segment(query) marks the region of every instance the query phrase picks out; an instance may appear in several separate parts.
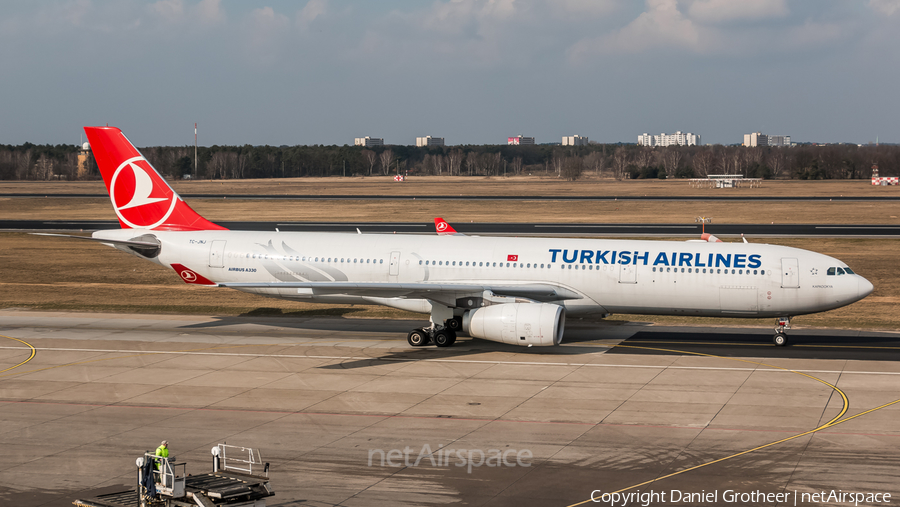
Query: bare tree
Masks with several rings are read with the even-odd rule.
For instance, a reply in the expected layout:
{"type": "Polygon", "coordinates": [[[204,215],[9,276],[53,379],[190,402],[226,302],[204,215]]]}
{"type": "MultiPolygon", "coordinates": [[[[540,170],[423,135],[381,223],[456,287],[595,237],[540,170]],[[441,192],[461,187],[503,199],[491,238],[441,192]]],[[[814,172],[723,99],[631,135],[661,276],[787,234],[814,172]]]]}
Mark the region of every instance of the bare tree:
{"type": "Polygon", "coordinates": [[[53,175],[53,161],[44,155],[41,155],[34,165],[34,178],[38,180],[50,180],[53,175]]]}
{"type": "Polygon", "coordinates": [[[226,169],[225,171],[227,157],[225,152],[221,151],[217,151],[212,156],[207,166],[207,170],[211,178],[219,177],[223,179],[227,178],[226,169]]]}
{"type": "Polygon", "coordinates": [[[497,174],[500,167],[501,159],[501,155],[499,151],[495,153],[485,153],[479,158],[485,173],[489,176],[497,174]]]}
{"type": "Polygon", "coordinates": [[[380,155],[380,159],[383,172],[384,175],[389,175],[390,168],[394,161],[394,155],[392,150],[386,148],[380,155]]]}
{"type": "Polygon", "coordinates": [[[626,168],[630,162],[628,153],[625,148],[620,146],[615,151],[613,155],[612,164],[613,174],[615,179],[620,180],[624,178],[626,168]]]}
{"type": "Polygon", "coordinates": [[[521,173],[523,166],[523,161],[522,157],[515,157],[512,161],[512,168],[515,175],[519,175],[521,173]]]}
{"type": "Polygon", "coordinates": [[[551,162],[554,172],[556,172],[558,177],[561,176],[561,172],[565,161],[565,156],[561,150],[554,150],[552,157],[551,162]]]}
{"type": "Polygon", "coordinates": [[[29,149],[21,153],[16,152],[16,175],[17,179],[25,179],[29,177],[31,169],[32,151],[29,149]]]}
{"type": "Polygon", "coordinates": [[[714,162],[713,153],[707,149],[701,149],[693,158],[694,167],[700,177],[706,177],[710,174],[710,170],[713,168],[714,162]]]}
{"type": "Polygon", "coordinates": [[[647,147],[642,147],[638,152],[636,159],[637,166],[642,169],[646,168],[650,165],[653,158],[654,151],[653,148],[647,147]]]}
{"type": "Polygon", "coordinates": [[[450,175],[454,174],[459,175],[460,173],[460,167],[462,163],[463,157],[463,152],[458,149],[454,149],[449,152],[447,157],[448,165],[448,170],[450,175]]]}
{"type": "Polygon", "coordinates": [[[679,146],[671,146],[666,149],[664,157],[665,170],[668,178],[674,178],[682,158],[683,154],[679,146]]]}
{"type": "Polygon", "coordinates": [[[368,175],[371,176],[373,172],[374,166],[377,161],[377,155],[373,150],[364,149],[361,153],[365,161],[369,164],[369,168],[368,175]]]}
{"type": "Polygon", "coordinates": [[[769,165],[771,169],[773,178],[779,178],[785,170],[786,164],[785,155],[783,149],[776,148],[769,158],[769,165]]]}
{"type": "Polygon", "coordinates": [[[582,165],[585,170],[593,171],[595,175],[599,177],[602,171],[604,159],[600,152],[593,151],[584,157],[582,165]]]}
{"type": "Polygon", "coordinates": [[[562,175],[566,180],[573,181],[577,180],[583,172],[584,168],[583,159],[580,157],[566,157],[562,169],[562,175]]]}
{"type": "Polygon", "coordinates": [[[733,170],[733,174],[743,174],[744,165],[743,164],[744,159],[740,150],[736,148],[732,150],[731,157],[733,170]]]}
{"type": "Polygon", "coordinates": [[[477,155],[473,150],[467,153],[465,160],[468,175],[472,175],[473,171],[477,171],[478,166],[477,155]]]}
{"type": "Polygon", "coordinates": [[[442,175],[445,170],[446,166],[446,161],[445,157],[441,154],[436,154],[432,156],[432,162],[435,168],[438,175],[442,175]]]}

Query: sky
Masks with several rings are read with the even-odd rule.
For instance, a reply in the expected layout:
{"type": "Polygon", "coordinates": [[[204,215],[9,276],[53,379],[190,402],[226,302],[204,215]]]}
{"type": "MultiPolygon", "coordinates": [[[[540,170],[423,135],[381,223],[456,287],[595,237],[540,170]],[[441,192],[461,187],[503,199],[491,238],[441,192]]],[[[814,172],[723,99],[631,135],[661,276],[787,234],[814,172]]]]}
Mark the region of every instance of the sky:
{"type": "Polygon", "coordinates": [[[599,142],[635,142],[639,134],[682,131],[700,134],[702,143],[741,143],[743,134],[758,131],[803,142],[900,142],[900,0],[301,0],[297,1],[197,0],[3,0],[0,9],[0,144],[77,144],[83,135],[82,125],[117,125],[137,146],[193,145],[193,123],[199,123],[199,145],[274,145],[353,144],[354,137],[381,137],[389,144],[414,144],[417,136],[445,137],[447,144],[501,144],[514,135],[534,136],[538,143],[559,142],[564,135],[580,135],[599,142]]]}

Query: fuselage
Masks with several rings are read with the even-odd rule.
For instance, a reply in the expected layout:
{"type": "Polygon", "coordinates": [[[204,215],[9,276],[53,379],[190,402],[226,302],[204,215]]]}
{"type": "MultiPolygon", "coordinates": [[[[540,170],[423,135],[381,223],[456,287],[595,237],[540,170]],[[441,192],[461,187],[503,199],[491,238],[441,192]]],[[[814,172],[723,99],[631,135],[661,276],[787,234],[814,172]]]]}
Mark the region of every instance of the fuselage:
{"type": "MultiPolygon", "coordinates": [[[[158,256],[148,260],[170,268],[175,264],[183,265],[213,282],[352,282],[545,283],[563,287],[583,296],[558,303],[570,314],[646,314],[733,317],[774,317],[821,312],[855,302],[872,292],[872,283],[849,270],[841,260],[807,250],[767,244],[722,242],[493,237],[229,231],[225,230],[185,232],[127,229],[95,232],[94,237],[125,240],[151,234],[162,244],[158,256]]],[[[432,308],[428,300],[406,300],[398,298],[376,298],[347,294],[317,295],[314,290],[290,288],[244,288],[248,292],[286,299],[336,303],[381,304],[426,313],[432,308]]]]}

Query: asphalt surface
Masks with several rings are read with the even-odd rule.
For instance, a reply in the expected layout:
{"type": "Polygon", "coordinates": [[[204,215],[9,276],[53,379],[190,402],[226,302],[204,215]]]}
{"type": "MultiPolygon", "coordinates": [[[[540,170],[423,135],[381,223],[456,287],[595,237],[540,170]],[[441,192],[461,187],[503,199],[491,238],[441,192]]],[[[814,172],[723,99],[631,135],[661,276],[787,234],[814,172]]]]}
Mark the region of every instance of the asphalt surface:
{"type": "MultiPolygon", "coordinates": [[[[591,491],[665,491],[668,498],[643,505],[794,505],[793,495],[783,501],[724,501],[726,492],[798,495],[833,491],[900,494],[896,476],[900,461],[900,399],[900,334],[795,329],[796,347],[774,348],[766,328],[659,327],[644,324],[570,320],[562,346],[530,349],[464,338],[448,349],[408,347],[404,334],[420,322],[327,318],[124,315],[0,310],[0,504],[22,507],[63,507],[76,499],[133,486],[135,458],[165,439],[189,473],[205,473],[211,467],[209,449],[220,442],[257,448],[270,467],[275,496],[266,500],[268,506],[421,506],[428,505],[555,506],[590,505],[591,491]],[[460,466],[456,455],[445,465],[415,461],[426,444],[430,449],[501,450],[517,457],[500,466],[460,466]],[[717,494],[717,501],[671,501],[670,492],[717,494]],[[381,462],[377,452],[409,448],[411,461],[381,462]]],[[[800,496],[796,505],[854,505],[850,503],[805,500],[800,496]]]]}
{"type": "MultiPolygon", "coordinates": [[[[457,231],[466,234],[541,236],[554,235],[580,236],[585,235],[610,236],[700,236],[702,229],[701,224],[583,224],[561,223],[451,223],[457,231]]],[[[707,224],[706,232],[723,236],[782,236],[855,237],[900,237],[900,226],[865,224],[838,225],[825,224],[707,224]]],[[[298,222],[225,221],[216,223],[232,230],[303,232],[356,232],[357,228],[364,233],[434,233],[434,223],[386,222],[298,222]]],[[[49,230],[88,231],[120,228],[117,221],[72,220],[68,221],[22,220],[0,220],[0,230],[44,231],[49,230]]]]}
{"type": "MultiPolygon", "coordinates": [[[[550,196],[540,195],[440,195],[436,196],[422,195],[384,195],[328,194],[319,195],[297,194],[274,195],[270,194],[178,194],[183,198],[210,199],[284,200],[418,200],[523,201],[613,201],[618,200],[641,201],[721,201],[730,202],[753,201],[782,201],[786,202],[805,201],[893,202],[900,201],[900,196],[686,196],[611,196],[565,195],[550,196]]],[[[0,193],[0,198],[98,198],[109,199],[108,193],[50,193],[46,194],[24,193],[0,193]]]]}

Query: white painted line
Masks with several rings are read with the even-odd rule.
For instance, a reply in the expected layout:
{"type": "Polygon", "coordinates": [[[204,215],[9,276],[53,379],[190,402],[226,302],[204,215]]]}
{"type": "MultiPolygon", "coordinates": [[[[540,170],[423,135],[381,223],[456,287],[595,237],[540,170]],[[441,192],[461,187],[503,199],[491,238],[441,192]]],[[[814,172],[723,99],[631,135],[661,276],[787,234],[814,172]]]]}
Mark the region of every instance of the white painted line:
{"type": "MultiPolygon", "coordinates": [[[[852,371],[842,370],[801,370],[773,368],[762,365],[758,367],[711,367],[689,366],[653,365],[624,365],[589,363],[566,363],[546,362],[450,359],[428,358],[418,359],[388,358],[364,356],[336,356],[314,355],[247,353],[208,352],[157,350],[100,349],[40,347],[36,347],[37,351],[83,352],[104,353],[125,353],[135,355],[188,355],[211,356],[246,357],[261,357],[303,359],[352,360],[365,360],[389,362],[428,362],[508,365],[587,367],[675,369],[684,370],[786,372],[826,374],[900,375],[900,372],[852,371]]],[[[1,349],[29,350],[22,347],[0,346],[1,349]]],[[[252,346],[267,346],[270,344],[252,344],[252,346]]],[[[272,344],[276,346],[285,346],[281,344],[272,344]]]]}

